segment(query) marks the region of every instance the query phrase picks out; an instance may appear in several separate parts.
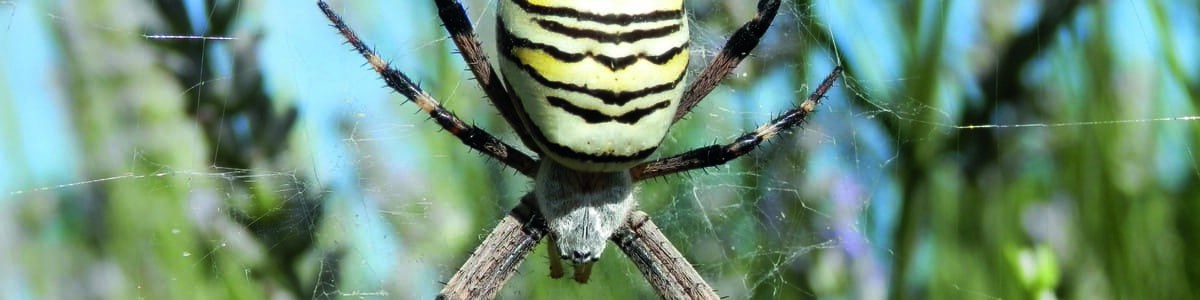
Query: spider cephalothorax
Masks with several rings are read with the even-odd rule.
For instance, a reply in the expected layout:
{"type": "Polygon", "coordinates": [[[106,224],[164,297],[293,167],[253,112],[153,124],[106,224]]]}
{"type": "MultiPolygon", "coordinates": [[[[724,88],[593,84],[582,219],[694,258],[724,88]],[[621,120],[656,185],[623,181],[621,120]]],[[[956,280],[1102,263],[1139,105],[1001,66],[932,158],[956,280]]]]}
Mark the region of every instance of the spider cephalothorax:
{"type": "Polygon", "coordinates": [[[576,269],[576,280],[586,281],[590,263],[598,259],[610,235],[624,222],[634,205],[634,183],[650,178],[719,165],[745,154],[779,132],[799,125],[841,73],[836,67],[807,101],[726,145],[714,145],[655,160],[645,161],[658,147],[669,128],[700,102],[758,43],[779,9],[780,0],[759,0],[757,15],[738,29],[713,60],[689,85],[685,79],[689,53],[688,23],[681,0],[498,0],[497,46],[504,80],[493,70],[462,6],[457,0],[434,0],[445,26],[488,98],[527,146],[543,158],[539,161],[480,129],[466,124],[369,49],[323,1],[317,1],[322,10],[353,48],[363,55],[389,86],[417,104],[441,126],[469,146],[535,179],[533,194],[550,233],[552,276],[562,276],[561,269],[553,270],[561,257],[586,266],[576,269]]]}

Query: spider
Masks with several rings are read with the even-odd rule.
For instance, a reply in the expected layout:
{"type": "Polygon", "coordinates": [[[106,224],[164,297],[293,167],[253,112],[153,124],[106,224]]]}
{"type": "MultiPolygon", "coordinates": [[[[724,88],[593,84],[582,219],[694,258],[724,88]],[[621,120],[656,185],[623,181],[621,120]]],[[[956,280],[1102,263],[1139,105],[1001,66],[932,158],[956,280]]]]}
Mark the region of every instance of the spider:
{"type": "Polygon", "coordinates": [[[472,148],[533,179],[533,195],[549,230],[552,277],[561,277],[560,259],[567,259],[576,266],[576,278],[600,257],[610,236],[624,223],[635,203],[633,184],[643,180],[722,164],[746,154],[777,133],[800,125],[842,72],[836,66],[807,101],[727,144],[703,147],[664,158],[646,161],[661,143],[670,127],[685,116],[756,47],[778,11],[781,0],[759,0],[755,17],[736,30],[710,64],[689,84],[685,82],[689,39],[687,18],[681,1],[618,0],[598,1],[560,0],[498,0],[497,45],[501,58],[499,75],[486,56],[462,4],[457,0],[434,0],[444,26],[484,92],[524,145],[538,154],[536,159],[481,129],[464,122],[366,46],[323,0],[317,4],[346,41],[379,73],[386,84],[428,113],[437,124],[472,148]]]}

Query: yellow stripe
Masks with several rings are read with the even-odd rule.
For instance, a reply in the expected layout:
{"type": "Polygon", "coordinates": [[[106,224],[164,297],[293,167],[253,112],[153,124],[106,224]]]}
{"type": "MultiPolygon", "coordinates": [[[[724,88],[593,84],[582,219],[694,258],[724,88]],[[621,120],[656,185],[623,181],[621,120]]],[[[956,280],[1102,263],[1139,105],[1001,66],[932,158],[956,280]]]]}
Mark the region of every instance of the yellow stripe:
{"type": "Polygon", "coordinates": [[[584,12],[604,14],[639,14],[654,11],[677,10],[682,8],[682,0],[665,1],[655,0],[586,0],[582,1],[578,0],[526,0],[531,4],[546,7],[557,7],[568,8],[584,12]]]}
{"type": "Polygon", "coordinates": [[[586,86],[593,89],[600,89],[618,92],[639,90],[648,87],[674,81],[680,74],[686,70],[688,59],[688,51],[683,51],[673,57],[663,65],[657,65],[645,60],[640,60],[636,63],[624,69],[614,72],[607,67],[591,59],[585,59],[579,62],[573,63],[561,62],[544,51],[518,47],[513,49],[515,56],[524,64],[528,65],[544,77],[551,80],[586,86]]]}

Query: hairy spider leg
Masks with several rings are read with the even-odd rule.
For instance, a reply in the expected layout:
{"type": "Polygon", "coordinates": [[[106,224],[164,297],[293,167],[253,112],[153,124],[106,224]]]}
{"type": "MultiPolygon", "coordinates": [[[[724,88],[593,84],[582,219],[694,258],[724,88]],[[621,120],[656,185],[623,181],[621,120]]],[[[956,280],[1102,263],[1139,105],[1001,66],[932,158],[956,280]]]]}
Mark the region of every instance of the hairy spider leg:
{"type": "Polygon", "coordinates": [[[457,0],[435,0],[439,16],[443,24],[467,65],[491,102],[497,109],[505,120],[518,135],[525,146],[534,151],[539,151],[533,142],[527,130],[518,118],[515,103],[487,57],[481,42],[475,34],[474,29],[463,5],[457,0]]]}
{"type": "Polygon", "coordinates": [[[760,0],[757,5],[757,13],[753,19],[745,23],[738,29],[731,36],[715,58],[700,73],[683,94],[681,101],[674,116],[673,122],[677,122],[685,116],[714,89],[758,45],[762,37],[773,21],[781,4],[781,0],[760,0]]]}
{"type": "Polygon", "coordinates": [[[753,150],[764,141],[773,137],[782,131],[788,130],[803,123],[809,114],[814,111],[821,100],[841,75],[842,67],[838,66],[829,74],[809,97],[799,105],[767,123],[725,145],[711,145],[669,157],[643,163],[631,169],[633,180],[638,181],[685,171],[720,165],[746,154],[753,150]]]}
{"type": "Polygon", "coordinates": [[[386,83],[390,87],[415,103],[444,129],[459,139],[466,145],[491,157],[527,176],[534,177],[537,169],[538,162],[526,154],[497,138],[491,134],[475,126],[467,124],[442,106],[434,98],[423,91],[402,72],[393,68],[362,42],[359,38],[324,1],[318,1],[318,6],[339,32],[356,51],[361,54],[386,83]]]}

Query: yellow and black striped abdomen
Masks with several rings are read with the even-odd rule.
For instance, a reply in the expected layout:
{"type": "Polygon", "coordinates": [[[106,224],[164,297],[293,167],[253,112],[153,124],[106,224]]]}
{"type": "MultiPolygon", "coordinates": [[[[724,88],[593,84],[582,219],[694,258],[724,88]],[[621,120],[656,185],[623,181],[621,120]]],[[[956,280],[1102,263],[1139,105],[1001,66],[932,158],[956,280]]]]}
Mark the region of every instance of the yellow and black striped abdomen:
{"type": "Polygon", "coordinates": [[[656,149],[668,130],[684,87],[684,79],[688,62],[688,27],[681,0],[500,0],[497,35],[501,62],[500,68],[522,112],[522,120],[538,145],[550,158],[568,167],[586,171],[613,171],[625,169],[646,158],[656,149]]]}

